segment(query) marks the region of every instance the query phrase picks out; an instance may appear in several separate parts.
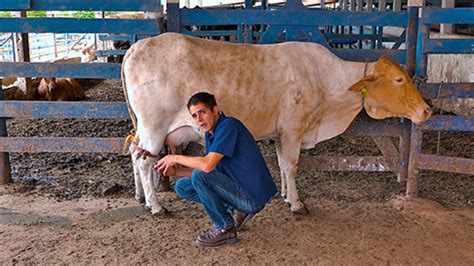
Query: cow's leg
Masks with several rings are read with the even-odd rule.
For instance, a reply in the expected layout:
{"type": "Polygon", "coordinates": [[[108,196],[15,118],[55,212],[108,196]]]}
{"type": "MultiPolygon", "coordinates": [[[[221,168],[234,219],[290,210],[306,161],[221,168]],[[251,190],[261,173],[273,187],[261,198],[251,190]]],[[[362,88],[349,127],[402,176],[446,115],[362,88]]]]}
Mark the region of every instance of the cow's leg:
{"type": "Polygon", "coordinates": [[[140,177],[142,182],[145,199],[145,206],[150,209],[153,215],[159,215],[168,213],[166,209],[159,205],[154,185],[153,175],[152,173],[153,169],[152,167],[155,160],[154,158],[150,157],[141,156],[141,157],[137,159],[137,163],[140,177]]]}
{"type": "Polygon", "coordinates": [[[139,169],[137,159],[138,155],[138,151],[133,144],[128,147],[132,158],[132,163],[134,175],[135,187],[135,198],[138,202],[143,203],[145,203],[145,199],[143,187],[139,169]]]}
{"type": "Polygon", "coordinates": [[[281,163],[280,167],[280,171],[283,172],[282,176],[286,177],[286,189],[287,187],[286,198],[287,202],[289,202],[290,206],[290,210],[295,214],[308,214],[308,211],[299,197],[296,185],[296,181],[297,167],[300,151],[301,145],[301,140],[293,137],[292,134],[282,134],[280,139],[281,143],[281,148],[279,152],[277,150],[277,154],[281,163]]]}
{"type": "Polygon", "coordinates": [[[279,140],[278,139],[275,143],[276,147],[278,164],[280,169],[281,183],[281,195],[284,199],[286,203],[287,201],[287,197],[286,199],[287,194],[286,179],[286,171],[283,171],[284,167],[280,154],[281,154],[281,141],[279,140]]]}

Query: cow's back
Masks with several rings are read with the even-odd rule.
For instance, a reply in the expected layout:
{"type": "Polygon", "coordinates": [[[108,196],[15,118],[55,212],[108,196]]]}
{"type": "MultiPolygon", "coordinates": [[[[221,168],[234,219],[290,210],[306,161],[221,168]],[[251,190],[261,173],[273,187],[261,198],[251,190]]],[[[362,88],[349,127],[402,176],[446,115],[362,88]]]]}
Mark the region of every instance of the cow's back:
{"type": "MultiPolygon", "coordinates": [[[[252,45],[232,44],[201,39],[173,33],[169,33],[140,41],[133,45],[127,53],[124,68],[130,103],[139,120],[141,115],[155,112],[168,116],[159,118],[160,123],[176,126],[176,120],[185,120],[187,115],[186,104],[190,96],[199,91],[206,91],[215,95],[221,108],[227,115],[234,116],[243,121],[256,138],[268,137],[275,133],[278,117],[282,111],[281,105],[285,100],[294,98],[290,91],[294,87],[310,90],[305,83],[312,75],[308,64],[314,64],[314,58],[307,58],[311,53],[304,55],[310,47],[326,54],[325,49],[314,44],[292,43],[269,45],[252,45]],[[176,118],[177,113],[181,114],[176,118]]],[[[308,98],[312,92],[303,90],[301,97],[308,98]]],[[[308,109],[313,106],[301,106],[308,109]]]]}

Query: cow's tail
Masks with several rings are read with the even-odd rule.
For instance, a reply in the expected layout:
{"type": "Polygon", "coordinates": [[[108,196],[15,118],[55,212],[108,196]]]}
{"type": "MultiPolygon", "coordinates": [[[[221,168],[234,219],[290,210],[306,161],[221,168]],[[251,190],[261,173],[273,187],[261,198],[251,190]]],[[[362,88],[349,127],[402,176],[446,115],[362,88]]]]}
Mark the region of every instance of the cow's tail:
{"type": "Polygon", "coordinates": [[[123,153],[128,155],[129,151],[129,145],[133,142],[138,143],[138,138],[136,135],[137,124],[137,120],[136,116],[131,107],[129,100],[124,71],[124,67],[128,57],[129,57],[132,52],[133,47],[127,51],[123,59],[121,70],[122,87],[123,87],[126,102],[130,117],[132,121],[133,127],[133,128],[129,135],[126,137],[123,148],[123,153]]]}

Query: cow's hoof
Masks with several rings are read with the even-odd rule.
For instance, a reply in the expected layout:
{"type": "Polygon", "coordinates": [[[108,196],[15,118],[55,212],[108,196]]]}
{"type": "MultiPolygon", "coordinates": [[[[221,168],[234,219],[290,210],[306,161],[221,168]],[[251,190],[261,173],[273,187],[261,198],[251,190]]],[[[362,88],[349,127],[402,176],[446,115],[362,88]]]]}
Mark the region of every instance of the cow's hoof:
{"type": "Polygon", "coordinates": [[[296,210],[292,210],[292,213],[295,215],[309,215],[310,213],[308,209],[307,210],[306,206],[302,205],[304,206],[296,210]]]}
{"type": "Polygon", "coordinates": [[[158,211],[154,212],[152,212],[152,215],[155,217],[165,217],[170,215],[170,213],[165,207],[161,207],[158,211]]]}
{"type": "Polygon", "coordinates": [[[145,202],[145,197],[143,196],[135,196],[135,198],[140,204],[144,204],[145,202]]]}

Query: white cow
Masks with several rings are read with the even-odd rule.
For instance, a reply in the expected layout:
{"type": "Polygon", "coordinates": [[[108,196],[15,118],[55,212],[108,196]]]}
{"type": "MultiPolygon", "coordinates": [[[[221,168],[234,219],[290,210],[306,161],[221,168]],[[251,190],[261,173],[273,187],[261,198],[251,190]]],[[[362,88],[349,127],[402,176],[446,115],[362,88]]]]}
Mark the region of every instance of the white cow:
{"type": "Polygon", "coordinates": [[[122,66],[122,75],[124,90],[133,122],[136,128],[135,145],[131,145],[136,185],[136,199],[145,197],[146,205],[154,214],[163,212],[163,208],[158,203],[152,180],[152,165],[156,158],[147,156],[137,157],[138,152],[145,151],[149,154],[159,154],[169,133],[179,134],[185,131],[187,135],[186,141],[195,141],[202,137],[194,130],[195,124],[186,107],[187,99],[198,91],[206,91],[214,94],[221,109],[226,115],[238,118],[245,124],[256,139],[271,138],[276,140],[278,160],[281,172],[281,195],[290,203],[292,212],[305,213],[306,209],[298,196],[295,180],[300,149],[313,147],[318,143],[343,133],[364,106],[370,117],[378,119],[395,116],[406,117],[416,123],[425,121],[431,114],[429,107],[420,96],[409,77],[399,65],[384,57],[373,63],[361,63],[344,61],[319,44],[292,42],[268,45],[246,45],[225,43],[191,37],[173,33],[169,33],[142,40],[133,45],[126,54],[122,66]]]}

